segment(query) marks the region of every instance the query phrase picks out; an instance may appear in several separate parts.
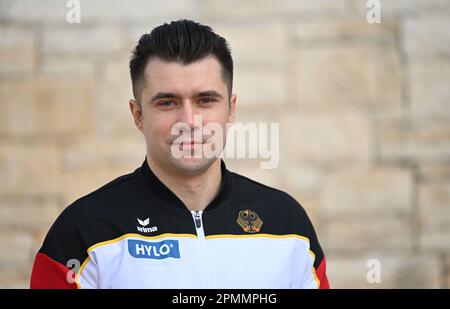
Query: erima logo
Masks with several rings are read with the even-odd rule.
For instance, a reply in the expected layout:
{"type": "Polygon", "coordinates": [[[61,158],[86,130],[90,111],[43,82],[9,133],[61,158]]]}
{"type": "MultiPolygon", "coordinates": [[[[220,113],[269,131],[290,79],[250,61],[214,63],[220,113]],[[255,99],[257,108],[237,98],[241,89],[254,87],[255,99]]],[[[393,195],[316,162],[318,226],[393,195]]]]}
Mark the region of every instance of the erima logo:
{"type": "Polygon", "coordinates": [[[150,223],[149,218],[145,219],[146,220],[142,220],[138,218],[137,219],[138,223],[142,226],[137,226],[137,230],[140,232],[146,233],[153,232],[157,231],[157,227],[156,226],[150,227],[147,228],[146,226],[150,223]]]}
{"type": "Polygon", "coordinates": [[[159,259],[163,259],[171,257],[179,259],[180,257],[178,240],[165,240],[158,242],[151,242],[139,240],[128,240],[128,249],[131,256],[136,258],[159,259]]]}
{"type": "Polygon", "coordinates": [[[146,226],[149,224],[149,218],[148,218],[144,220],[139,220],[141,219],[137,218],[138,223],[143,226],[145,227],[146,226]]]}

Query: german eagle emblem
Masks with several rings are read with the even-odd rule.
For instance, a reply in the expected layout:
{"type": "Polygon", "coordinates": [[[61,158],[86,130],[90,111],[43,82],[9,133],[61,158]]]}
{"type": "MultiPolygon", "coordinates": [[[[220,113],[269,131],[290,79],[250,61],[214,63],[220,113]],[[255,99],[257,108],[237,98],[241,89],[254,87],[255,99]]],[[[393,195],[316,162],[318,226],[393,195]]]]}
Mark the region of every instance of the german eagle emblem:
{"type": "Polygon", "coordinates": [[[259,232],[263,223],[263,222],[256,213],[250,210],[241,210],[238,215],[237,222],[242,228],[245,232],[250,233],[255,233],[259,232]]]}

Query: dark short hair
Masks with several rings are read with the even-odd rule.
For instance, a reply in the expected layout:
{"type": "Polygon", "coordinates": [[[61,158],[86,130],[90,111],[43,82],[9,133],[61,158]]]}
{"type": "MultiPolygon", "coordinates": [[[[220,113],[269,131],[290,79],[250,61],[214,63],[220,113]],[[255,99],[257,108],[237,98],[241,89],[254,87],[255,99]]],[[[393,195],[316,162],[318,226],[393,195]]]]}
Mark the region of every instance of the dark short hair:
{"type": "Polygon", "coordinates": [[[222,37],[213,32],[211,28],[191,20],[181,19],[183,20],[173,21],[169,24],[165,23],[153,29],[150,33],[142,35],[138,43],[132,53],[132,57],[129,63],[133,94],[140,106],[140,97],[145,81],[144,73],[146,65],[151,57],[158,57],[164,60],[177,62],[186,65],[211,55],[215,57],[221,65],[222,71],[222,77],[228,88],[228,94],[230,97],[232,92],[233,70],[233,62],[229,45],[227,41],[222,37]]]}

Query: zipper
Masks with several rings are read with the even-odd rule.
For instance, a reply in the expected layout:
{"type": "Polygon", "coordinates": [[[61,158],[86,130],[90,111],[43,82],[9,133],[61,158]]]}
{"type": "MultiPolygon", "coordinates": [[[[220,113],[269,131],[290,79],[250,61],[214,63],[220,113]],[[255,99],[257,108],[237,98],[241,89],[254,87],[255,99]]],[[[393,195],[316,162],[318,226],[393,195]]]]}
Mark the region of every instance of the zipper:
{"type": "Polygon", "coordinates": [[[201,220],[200,213],[199,211],[195,211],[195,216],[194,216],[196,228],[201,228],[202,226],[202,222],[201,220]]]}
{"type": "Polygon", "coordinates": [[[198,238],[201,239],[205,239],[205,237],[202,220],[202,215],[203,211],[199,210],[201,211],[191,211],[194,221],[198,238]]]}
{"type": "Polygon", "coordinates": [[[211,287],[210,271],[210,267],[208,259],[207,245],[204,230],[204,226],[202,220],[202,215],[203,211],[191,211],[193,217],[197,235],[199,243],[198,249],[200,250],[199,255],[199,262],[204,265],[205,277],[206,282],[205,283],[206,287],[209,288],[211,287]],[[203,263],[201,262],[203,259],[203,263]]]}

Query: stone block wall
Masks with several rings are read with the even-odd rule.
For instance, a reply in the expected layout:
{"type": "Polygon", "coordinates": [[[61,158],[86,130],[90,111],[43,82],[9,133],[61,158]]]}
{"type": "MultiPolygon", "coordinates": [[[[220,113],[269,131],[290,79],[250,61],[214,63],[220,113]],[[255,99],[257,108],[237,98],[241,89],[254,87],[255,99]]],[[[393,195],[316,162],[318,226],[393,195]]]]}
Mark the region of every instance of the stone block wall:
{"type": "Polygon", "coordinates": [[[315,226],[327,258],[330,283],[334,288],[450,288],[450,2],[446,0],[381,0],[381,24],[368,24],[366,0],[255,0],[125,1],[111,0],[81,1],[81,23],[72,25],[66,21],[66,0],[0,0],[0,248],[0,287],[28,287],[33,258],[52,222],[67,205],[116,177],[134,170],[145,158],[145,140],[134,126],[127,101],[132,96],[128,65],[131,50],[141,35],[161,23],[182,18],[190,18],[208,25],[230,41],[235,64],[235,91],[238,95],[238,121],[280,123],[280,165],[274,170],[261,170],[257,160],[226,159],[230,169],[290,193],[306,208],[315,226]],[[379,261],[381,282],[371,283],[366,279],[373,261],[379,261]]]}

